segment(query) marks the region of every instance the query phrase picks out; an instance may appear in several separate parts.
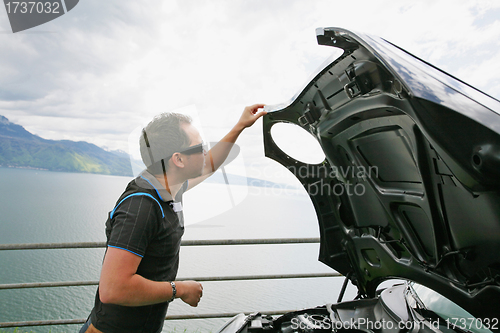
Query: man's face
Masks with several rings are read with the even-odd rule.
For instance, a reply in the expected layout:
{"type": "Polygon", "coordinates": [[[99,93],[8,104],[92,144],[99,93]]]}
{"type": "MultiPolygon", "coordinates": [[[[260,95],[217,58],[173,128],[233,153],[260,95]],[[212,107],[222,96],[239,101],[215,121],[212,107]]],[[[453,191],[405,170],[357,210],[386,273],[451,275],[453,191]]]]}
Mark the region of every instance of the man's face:
{"type": "MultiPolygon", "coordinates": [[[[203,152],[191,154],[183,154],[185,161],[185,167],[186,175],[189,179],[198,177],[202,175],[203,168],[205,167],[205,159],[206,153],[204,150],[203,152]]],[[[197,129],[191,124],[182,124],[181,126],[182,128],[190,139],[190,146],[198,145],[203,143],[201,136],[197,129]]]]}

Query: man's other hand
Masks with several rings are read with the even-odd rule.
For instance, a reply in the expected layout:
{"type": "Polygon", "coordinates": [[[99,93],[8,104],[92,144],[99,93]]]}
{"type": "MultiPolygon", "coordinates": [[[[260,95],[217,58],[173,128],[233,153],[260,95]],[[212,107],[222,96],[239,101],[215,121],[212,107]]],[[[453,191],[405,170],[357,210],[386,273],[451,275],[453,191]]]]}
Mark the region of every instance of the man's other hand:
{"type": "Polygon", "coordinates": [[[202,284],[196,281],[176,281],[177,293],[177,297],[182,299],[186,303],[193,307],[197,306],[203,294],[203,289],[202,284]]]}

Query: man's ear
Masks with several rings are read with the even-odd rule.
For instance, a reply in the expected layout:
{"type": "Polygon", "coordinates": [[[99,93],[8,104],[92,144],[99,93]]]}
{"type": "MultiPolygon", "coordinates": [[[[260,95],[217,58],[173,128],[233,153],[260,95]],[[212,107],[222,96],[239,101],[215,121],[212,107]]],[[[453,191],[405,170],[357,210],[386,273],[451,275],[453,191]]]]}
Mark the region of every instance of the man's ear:
{"type": "Polygon", "coordinates": [[[172,163],[178,167],[180,168],[184,168],[184,160],[181,154],[179,153],[174,153],[171,158],[172,163]]]}

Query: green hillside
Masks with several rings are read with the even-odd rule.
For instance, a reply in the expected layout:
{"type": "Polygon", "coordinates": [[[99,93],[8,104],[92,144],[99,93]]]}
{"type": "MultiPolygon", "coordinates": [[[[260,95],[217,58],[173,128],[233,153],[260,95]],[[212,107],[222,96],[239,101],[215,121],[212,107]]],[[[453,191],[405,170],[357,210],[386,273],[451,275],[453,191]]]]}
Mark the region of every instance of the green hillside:
{"type": "Polygon", "coordinates": [[[32,168],[43,169],[53,171],[92,173],[126,176],[132,176],[132,170],[130,164],[130,160],[107,151],[95,145],[85,142],[77,142],[65,140],[58,141],[52,140],[46,140],[30,133],[21,126],[9,122],[7,118],[0,116],[0,166],[32,168]]]}

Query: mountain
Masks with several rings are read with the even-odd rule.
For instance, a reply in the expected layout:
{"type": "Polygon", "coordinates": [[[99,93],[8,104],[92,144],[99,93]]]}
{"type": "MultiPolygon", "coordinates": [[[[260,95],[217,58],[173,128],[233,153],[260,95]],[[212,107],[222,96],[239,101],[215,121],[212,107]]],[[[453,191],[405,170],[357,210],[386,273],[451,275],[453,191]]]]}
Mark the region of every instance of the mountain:
{"type": "Polygon", "coordinates": [[[0,116],[0,166],[31,168],[42,169],[55,171],[93,173],[126,176],[132,176],[132,171],[129,159],[123,154],[118,154],[107,151],[93,144],[81,141],[77,142],[66,140],[47,140],[32,134],[19,125],[11,123],[7,118],[0,116]]]}

